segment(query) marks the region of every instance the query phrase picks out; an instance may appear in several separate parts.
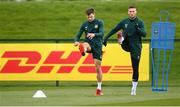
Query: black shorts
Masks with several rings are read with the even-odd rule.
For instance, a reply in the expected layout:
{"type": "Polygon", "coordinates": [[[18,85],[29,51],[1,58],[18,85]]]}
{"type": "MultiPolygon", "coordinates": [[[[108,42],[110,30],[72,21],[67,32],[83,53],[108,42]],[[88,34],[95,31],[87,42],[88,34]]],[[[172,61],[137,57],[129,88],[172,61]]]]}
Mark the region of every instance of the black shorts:
{"type": "Polygon", "coordinates": [[[102,47],[100,46],[96,46],[96,47],[91,45],[91,51],[87,53],[92,53],[93,59],[97,59],[101,61],[102,61],[102,47]]]}
{"type": "Polygon", "coordinates": [[[129,39],[127,36],[122,43],[121,45],[122,49],[128,52],[130,52],[131,56],[135,58],[139,58],[141,56],[141,52],[142,46],[139,44],[131,44],[130,46],[129,39]]]}
{"type": "Polygon", "coordinates": [[[94,59],[98,59],[98,60],[102,61],[102,48],[91,48],[92,54],[94,59]]]}

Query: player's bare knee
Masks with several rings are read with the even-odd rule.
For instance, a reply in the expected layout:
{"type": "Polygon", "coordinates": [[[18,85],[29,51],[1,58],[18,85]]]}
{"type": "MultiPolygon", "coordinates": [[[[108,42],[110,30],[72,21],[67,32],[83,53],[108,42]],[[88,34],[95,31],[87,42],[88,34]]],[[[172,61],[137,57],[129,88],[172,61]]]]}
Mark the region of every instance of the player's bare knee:
{"type": "Polygon", "coordinates": [[[91,48],[89,44],[90,43],[84,42],[83,45],[85,49],[86,47],[87,51],[91,51],[91,48]]]}
{"type": "Polygon", "coordinates": [[[100,66],[96,66],[96,70],[100,70],[102,68],[100,66]]]}
{"type": "Polygon", "coordinates": [[[99,74],[103,73],[102,72],[101,67],[102,66],[98,65],[96,67],[96,72],[99,74]]]}

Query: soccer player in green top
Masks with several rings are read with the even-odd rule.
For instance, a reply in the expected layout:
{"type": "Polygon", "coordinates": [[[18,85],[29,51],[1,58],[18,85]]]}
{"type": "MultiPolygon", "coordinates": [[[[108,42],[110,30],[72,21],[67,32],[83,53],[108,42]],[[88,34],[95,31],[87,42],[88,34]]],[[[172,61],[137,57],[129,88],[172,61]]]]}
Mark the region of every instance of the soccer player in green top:
{"type": "Polygon", "coordinates": [[[97,73],[97,84],[96,95],[99,96],[103,95],[101,87],[102,81],[102,71],[101,67],[102,55],[102,45],[104,32],[103,21],[101,20],[95,19],[95,10],[92,8],[90,8],[86,10],[87,21],[86,21],[81,25],[80,29],[75,38],[74,46],[79,46],[79,49],[83,57],[85,54],[86,53],[92,53],[92,54],[94,61],[97,73]],[[79,43],[80,38],[84,31],[85,35],[85,38],[83,43],[79,43]]]}
{"type": "Polygon", "coordinates": [[[114,33],[119,32],[117,33],[118,37],[118,41],[121,45],[122,48],[126,51],[130,52],[132,65],[133,69],[132,84],[131,96],[132,95],[136,95],[136,88],[138,83],[139,71],[139,65],[141,53],[142,47],[142,37],[145,37],[146,35],[145,27],[144,26],[144,22],[140,19],[137,16],[137,11],[136,7],[132,6],[129,6],[128,11],[129,18],[127,18],[119,22],[107,35],[104,39],[103,43],[106,47],[107,43],[107,41],[109,37],[111,37],[114,33]],[[122,31],[119,31],[120,30],[122,31]]]}

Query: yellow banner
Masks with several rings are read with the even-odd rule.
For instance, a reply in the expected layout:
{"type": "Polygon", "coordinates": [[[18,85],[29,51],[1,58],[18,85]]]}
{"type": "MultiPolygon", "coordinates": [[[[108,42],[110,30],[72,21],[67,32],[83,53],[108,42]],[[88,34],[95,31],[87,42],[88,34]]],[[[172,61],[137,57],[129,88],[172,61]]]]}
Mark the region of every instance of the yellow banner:
{"type": "MultiPolygon", "coordinates": [[[[44,44],[36,44],[32,43],[28,44],[9,44],[5,44],[1,44],[0,49],[0,81],[23,80],[48,80],[81,81],[96,81],[96,73],[94,64],[93,59],[91,54],[87,54],[82,57],[78,50],[78,47],[74,47],[73,44],[68,43],[58,44],[50,44],[52,43],[44,44]]],[[[105,51],[102,59],[103,81],[132,81],[132,69],[130,55],[129,53],[122,50],[120,45],[111,43],[113,44],[108,44],[108,46],[102,49],[105,51]]],[[[149,81],[149,44],[143,44],[142,56],[141,57],[139,72],[139,81],[149,81]]]]}

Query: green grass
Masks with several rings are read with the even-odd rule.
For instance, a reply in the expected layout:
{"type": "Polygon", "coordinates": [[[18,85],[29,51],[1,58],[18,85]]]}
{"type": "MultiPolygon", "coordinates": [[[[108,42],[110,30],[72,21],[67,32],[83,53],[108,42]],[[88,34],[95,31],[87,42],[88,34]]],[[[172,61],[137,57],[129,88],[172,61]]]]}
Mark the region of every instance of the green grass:
{"type": "MultiPolygon", "coordinates": [[[[151,23],[154,22],[159,21],[159,14],[160,10],[168,10],[170,13],[170,21],[177,23],[179,23],[180,19],[179,12],[180,14],[180,5],[179,7],[180,2],[161,0],[157,2],[155,1],[148,1],[150,0],[142,1],[131,0],[125,1],[121,0],[113,1],[108,1],[102,0],[98,2],[94,0],[90,0],[86,1],[83,0],[79,1],[69,1],[45,0],[45,2],[33,2],[35,1],[27,2],[0,2],[0,27],[1,25],[0,34],[0,38],[23,38],[27,39],[36,38],[74,38],[74,36],[77,32],[82,22],[86,20],[85,10],[90,7],[94,7],[96,10],[96,17],[104,20],[105,26],[105,35],[121,20],[127,17],[127,7],[132,4],[135,4],[138,8],[138,16],[144,20],[148,33],[147,38],[150,38],[150,33],[151,23]]],[[[176,23],[176,39],[180,33],[180,25],[176,23]]]]}
{"type": "Polygon", "coordinates": [[[40,106],[38,105],[45,106],[69,106],[76,105],[81,106],[79,105],[88,106],[92,106],[96,105],[101,106],[106,106],[133,105],[153,105],[151,106],[159,105],[163,106],[164,105],[168,106],[173,105],[180,105],[179,101],[180,99],[180,92],[179,94],[180,87],[170,87],[168,92],[152,92],[150,87],[147,83],[147,85],[140,83],[137,91],[137,95],[135,96],[131,96],[130,94],[131,86],[130,88],[130,83],[118,82],[113,83],[111,82],[104,82],[103,88],[104,94],[104,96],[98,97],[95,96],[95,87],[96,83],[94,82],[61,82],[61,86],[59,87],[55,87],[54,88],[53,83],[46,82],[48,83],[42,82],[38,83],[34,83],[28,84],[22,83],[16,86],[17,85],[12,85],[6,86],[6,87],[1,84],[0,93],[0,105],[3,106],[35,106],[40,106]],[[36,99],[32,98],[33,94],[39,89],[43,90],[47,96],[47,98],[43,99],[36,99]]]}

